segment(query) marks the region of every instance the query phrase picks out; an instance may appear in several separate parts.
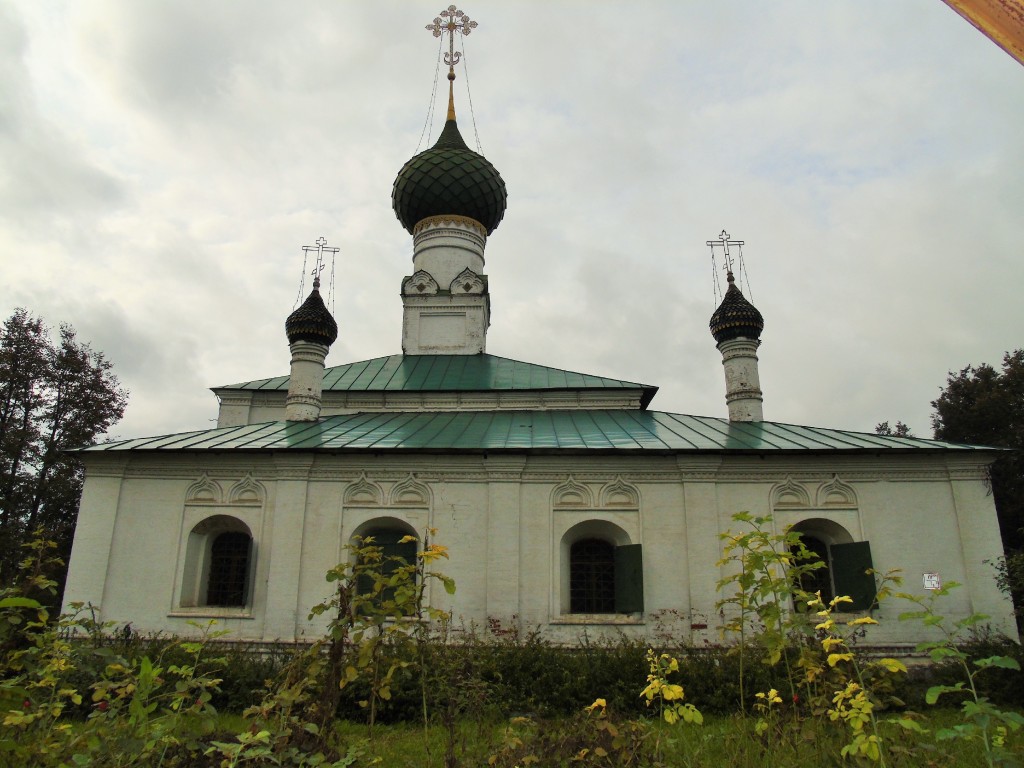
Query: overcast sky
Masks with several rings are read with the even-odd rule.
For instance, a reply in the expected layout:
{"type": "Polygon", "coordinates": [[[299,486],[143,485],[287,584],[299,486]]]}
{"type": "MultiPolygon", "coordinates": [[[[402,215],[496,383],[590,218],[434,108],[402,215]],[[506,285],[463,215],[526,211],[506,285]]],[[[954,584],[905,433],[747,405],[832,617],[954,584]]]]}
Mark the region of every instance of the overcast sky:
{"type": "MultiPolygon", "coordinates": [[[[930,406],[952,368],[1000,360],[1004,351],[1023,346],[1024,68],[938,0],[719,2],[479,1],[462,7],[480,26],[465,40],[472,103],[482,148],[508,184],[508,210],[485,251],[493,307],[487,352],[520,360],[658,385],[653,410],[726,417],[721,359],[707,328],[715,304],[708,241],[724,228],[741,240],[754,302],[765,317],[760,369],[767,420],[866,431],[882,420],[908,422],[918,436],[930,436],[930,406]]],[[[212,386],[286,374],[290,358],[282,325],[297,298],[304,246],[323,236],[338,249],[335,314],[341,333],[326,362],[335,365],[401,352],[401,279],[411,273],[412,240],[392,214],[389,191],[397,171],[416,150],[430,102],[439,45],[424,28],[444,5],[416,0],[351,2],[18,0],[0,3],[0,312],[22,305],[54,326],[65,321],[108,357],[131,394],[127,414],[112,434],[131,437],[209,427],[217,415],[212,386]]],[[[462,134],[473,145],[473,121],[461,68],[455,97],[462,134]]]]}

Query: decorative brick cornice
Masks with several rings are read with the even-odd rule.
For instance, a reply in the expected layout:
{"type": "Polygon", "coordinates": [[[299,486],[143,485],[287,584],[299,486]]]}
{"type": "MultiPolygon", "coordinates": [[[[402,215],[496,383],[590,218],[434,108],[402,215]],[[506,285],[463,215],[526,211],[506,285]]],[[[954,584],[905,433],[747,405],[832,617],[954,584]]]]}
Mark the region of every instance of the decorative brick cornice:
{"type": "Polygon", "coordinates": [[[417,236],[426,229],[432,227],[444,227],[459,226],[467,228],[473,231],[486,240],[487,234],[486,228],[478,221],[469,217],[458,215],[438,215],[424,218],[415,224],[413,228],[413,237],[417,236]]]}

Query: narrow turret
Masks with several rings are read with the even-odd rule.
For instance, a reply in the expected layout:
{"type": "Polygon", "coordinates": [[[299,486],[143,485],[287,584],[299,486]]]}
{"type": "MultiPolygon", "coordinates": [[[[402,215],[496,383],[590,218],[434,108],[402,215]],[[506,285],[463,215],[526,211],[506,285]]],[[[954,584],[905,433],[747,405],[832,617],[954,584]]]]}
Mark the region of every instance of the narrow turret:
{"type": "Polygon", "coordinates": [[[291,421],[313,421],[318,420],[322,404],[322,385],[325,367],[325,359],[331,345],[337,339],[338,326],[319,294],[319,276],[314,279],[313,289],[304,303],[287,318],[285,328],[291,352],[291,365],[288,392],[286,402],[286,420],[291,421]]]}
{"type": "Polygon", "coordinates": [[[726,399],[730,421],[763,421],[762,402],[763,398],[759,380],[757,351],[764,324],[762,315],[744,296],[736,284],[731,269],[727,275],[728,287],[723,300],[712,316],[709,325],[723,359],[726,384],[726,399]]]}

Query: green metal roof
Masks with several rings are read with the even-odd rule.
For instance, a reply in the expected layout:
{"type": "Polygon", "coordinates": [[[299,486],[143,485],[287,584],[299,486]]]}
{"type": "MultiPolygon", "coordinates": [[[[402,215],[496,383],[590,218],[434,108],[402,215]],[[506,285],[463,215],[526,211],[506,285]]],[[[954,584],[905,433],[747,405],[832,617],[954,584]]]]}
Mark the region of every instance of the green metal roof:
{"type": "Polygon", "coordinates": [[[913,438],[901,438],[767,422],[732,422],[722,419],[637,410],[559,410],[555,411],[410,412],[381,412],[331,416],[316,422],[273,422],[113,442],[83,448],[85,452],[118,451],[268,451],[291,450],[339,451],[399,451],[465,452],[496,451],[737,452],[746,453],[805,452],[952,451],[994,449],[913,438]]]}
{"type": "MultiPolygon", "coordinates": [[[[530,390],[622,389],[643,390],[641,405],[645,408],[658,390],[655,386],[568,371],[509,359],[487,354],[471,355],[394,355],[327,368],[324,375],[323,391],[351,391],[384,392],[411,391],[446,392],[530,390]]],[[[215,390],[288,390],[289,376],[282,376],[216,387],[215,390]]]]}

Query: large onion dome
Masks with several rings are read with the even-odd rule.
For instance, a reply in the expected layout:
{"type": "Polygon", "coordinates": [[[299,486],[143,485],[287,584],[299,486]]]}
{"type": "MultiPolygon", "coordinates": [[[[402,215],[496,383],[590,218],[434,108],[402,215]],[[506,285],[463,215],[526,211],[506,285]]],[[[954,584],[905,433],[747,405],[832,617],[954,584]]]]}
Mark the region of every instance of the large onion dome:
{"type": "Polygon", "coordinates": [[[454,117],[450,115],[443,130],[434,146],[416,155],[404,165],[394,182],[392,198],[394,212],[410,235],[419,221],[431,216],[456,215],[471,218],[482,224],[489,235],[497,226],[506,211],[507,194],[504,182],[495,167],[481,155],[469,149],[459,131],[454,117]]]}
{"type": "Polygon", "coordinates": [[[722,302],[713,314],[709,324],[712,335],[717,343],[741,337],[758,339],[764,327],[762,314],[745,298],[740,290],[735,284],[731,271],[728,275],[728,288],[722,302]]]}
{"type": "Polygon", "coordinates": [[[315,287],[302,305],[289,315],[285,324],[285,328],[289,344],[299,341],[306,341],[329,347],[337,339],[338,333],[337,323],[323,302],[318,289],[315,287]]]}

